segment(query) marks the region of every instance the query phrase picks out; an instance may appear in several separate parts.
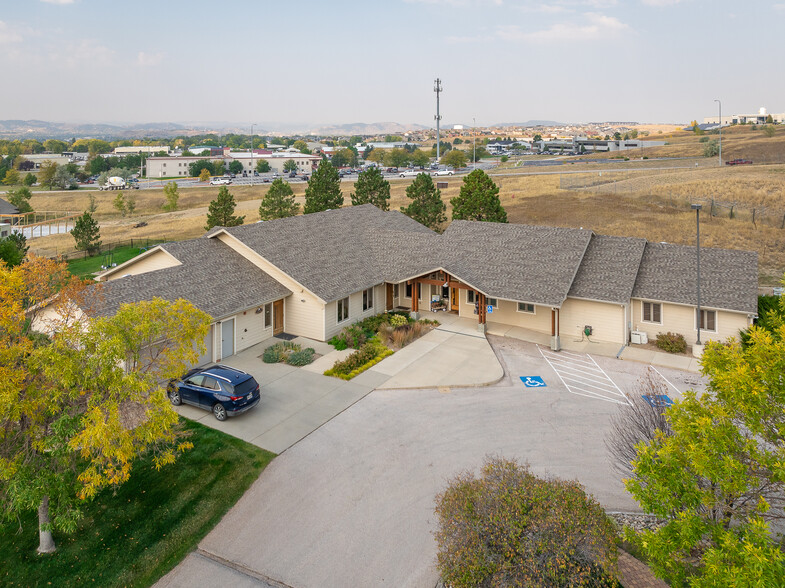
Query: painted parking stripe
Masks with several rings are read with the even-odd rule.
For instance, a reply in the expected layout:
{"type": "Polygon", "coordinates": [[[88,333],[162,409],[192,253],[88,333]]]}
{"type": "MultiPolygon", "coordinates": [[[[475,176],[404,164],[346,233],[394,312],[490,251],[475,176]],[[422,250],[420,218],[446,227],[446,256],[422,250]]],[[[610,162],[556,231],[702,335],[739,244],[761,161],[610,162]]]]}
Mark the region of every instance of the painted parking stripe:
{"type": "Polygon", "coordinates": [[[628,399],[624,393],[590,355],[562,351],[558,354],[538,346],[540,353],[570,393],[577,395],[619,404],[628,404],[628,399]]]}
{"type": "Polygon", "coordinates": [[[658,370],[653,366],[650,366],[652,370],[653,370],[659,375],[663,378],[664,381],[674,389],[677,393],[681,394],[681,391],[672,383],[658,370]]]}

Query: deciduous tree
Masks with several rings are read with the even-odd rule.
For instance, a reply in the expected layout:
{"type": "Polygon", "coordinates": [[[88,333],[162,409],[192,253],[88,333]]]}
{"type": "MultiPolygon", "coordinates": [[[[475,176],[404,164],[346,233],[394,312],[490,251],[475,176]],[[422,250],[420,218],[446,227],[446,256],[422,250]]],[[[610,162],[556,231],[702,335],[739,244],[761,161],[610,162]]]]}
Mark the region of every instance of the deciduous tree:
{"type": "Polygon", "coordinates": [[[730,577],[737,586],[777,586],[785,575],[785,554],[772,537],[773,524],[785,520],[785,382],[785,325],[779,324],[776,335],[757,327],[750,328],[749,342],[745,348],[732,339],[727,343],[710,342],[706,346],[701,364],[702,372],[709,380],[706,394],[688,392],[665,413],[673,434],[659,433],[655,439],[638,445],[633,465],[633,477],[626,481],[627,488],[646,511],[666,519],[667,523],[656,531],[645,531],[636,540],[656,574],[671,581],[673,585],[710,586],[726,585],[730,577]]]}
{"type": "Polygon", "coordinates": [[[337,209],[342,207],[344,200],[340,187],[340,178],[338,172],[328,160],[322,160],[317,169],[313,174],[309,182],[305,192],[305,201],[304,214],[319,212],[330,209],[337,209]]]}
{"type": "Polygon", "coordinates": [[[467,159],[465,152],[461,150],[457,149],[450,151],[442,156],[440,162],[442,165],[451,166],[456,169],[464,167],[466,165],[467,159]]]}
{"type": "Polygon", "coordinates": [[[120,213],[122,217],[125,217],[127,212],[126,203],[124,196],[122,191],[119,191],[113,202],[113,207],[120,213]]]}
{"type": "Polygon", "coordinates": [[[499,188],[483,170],[477,169],[465,176],[458,196],[451,199],[453,220],[470,220],[507,223],[507,214],[499,199],[499,188]]]}
{"type": "Polygon", "coordinates": [[[14,232],[7,237],[0,239],[0,260],[4,261],[8,267],[14,267],[20,265],[24,259],[27,253],[29,248],[26,243],[26,238],[22,233],[14,232]]]}
{"type": "Polygon", "coordinates": [[[45,161],[41,165],[38,177],[39,182],[42,186],[46,186],[51,189],[54,181],[55,175],[59,166],[54,161],[45,161]]]}
{"type": "Polygon", "coordinates": [[[3,184],[8,185],[16,185],[20,183],[20,176],[19,172],[15,169],[12,168],[7,170],[3,179],[3,184]]]}
{"type": "Polygon", "coordinates": [[[283,171],[288,173],[289,172],[296,172],[297,170],[297,164],[295,160],[291,159],[284,161],[283,167],[283,171]]]}
{"type": "Polygon", "coordinates": [[[295,216],[299,213],[299,204],[295,202],[295,198],[291,186],[286,182],[280,178],[276,178],[272,183],[268,191],[262,199],[259,210],[261,220],[272,220],[274,219],[295,216]]]}
{"type": "Polygon", "coordinates": [[[85,212],[81,217],[77,218],[74,227],[70,232],[74,238],[76,243],[75,248],[78,250],[84,250],[91,254],[100,248],[101,244],[100,237],[100,230],[98,224],[89,212],[85,212]]]}
{"type": "Polygon", "coordinates": [[[369,203],[385,211],[389,210],[390,188],[389,181],[386,180],[379,169],[375,167],[370,167],[359,174],[355,186],[355,192],[350,195],[353,206],[365,204],[369,203]]]}
{"type": "Polygon", "coordinates": [[[18,209],[20,213],[32,212],[33,210],[29,202],[32,196],[32,194],[28,187],[24,186],[7,192],[6,198],[8,202],[18,209]]]}
{"type": "Polygon", "coordinates": [[[177,415],[168,403],[159,382],[181,375],[187,363],[196,361],[198,354],[193,342],[202,342],[209,326],[209,317],[185,301],[168,302],[159,299],[121,307],[113,317],[90,318],[90,300],[96,298],[92,287],[88,296],[84,286],[69,274],[65,265],[35,258],[14,269],[0,268],[0,335],[3,359],[0,363],[0,497],[3,519],[18,520],[21,512],[39,510],[39,553],[55,551],[52,530],[73,531],[81,515],[81,505],[106,487],[117,486],[128,480],[135,459],[151,452],[157,470],[174,461],[177,454],[191,446],[180,438],[177,415]],[[43,321],[40,311],[46,303],[61,320],[54,324],[43,321]]]}
{"type": "Polygon", "coordinates": [[[241,174],[243,171],[243,162],[236,160],[232,160],[229,165],[229,172],[235,174],[241,174]]]}
{"type": "Polygon", "coordinates": [[[207,223],[205,230],[209,230],[216,226],[225,227],[242,226],[245,216],[235,216],[234,212],[236,205],[234,198],[226,186],[221,186],[215,199],[211,201],[208,208],[207,223]]]}
{"type": "Polygon", "coordinates": [[[36,178],[34,174],[28,172],[25,176],[22,182],[24,186],[29,187],[33,186],[36,182],[36,178]]]}
{"type": "Polygon", "coordinates": [[[264,160],[260,160],[256,165],[256,171],[259,173],[266,173],[270,172],[270,166],[268,161],[264,160]]]}
{"type": "Polygon", "coordinates": [[[165,212],[173,212],[178,209],[179,193],[178,186],[176,181],[171,181],[164,185],[163,192],[164,190],[165,201],[162,207],[165,212]]]}
{"type": "Polygon", "coordinates": [[[298,140],[293,143],[292,147],[304,154],[309,154],[311,153],[310,149],[308,149],[306,142],[302,140],[298,140]]]}
{"type": "Polygon", "coordinates": [[[200,172],[198,177],[201,182],[205,182],[209,181],[211,174],[210,170],[206,169],[208,168],[203,168],[200,172]]]}
{"type": "Polygon", "coordinates": [[[429,174],[421,173],[416,176],[414,181],[406,188],[406,195],[412,201],[408,207],[402,207],[401,212],[416,221],[436,231],[441,231],[443,224],[448,220],[445,213],[446,206],[441,197],[441,192],[435,186],[429,174]]]}

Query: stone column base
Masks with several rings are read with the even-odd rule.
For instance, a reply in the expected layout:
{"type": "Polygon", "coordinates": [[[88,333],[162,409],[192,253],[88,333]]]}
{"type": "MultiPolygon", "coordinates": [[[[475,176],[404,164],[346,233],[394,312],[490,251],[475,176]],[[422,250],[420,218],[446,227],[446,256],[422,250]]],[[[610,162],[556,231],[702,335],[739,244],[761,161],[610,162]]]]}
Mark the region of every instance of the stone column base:
{"type": "Polygon", "coordinates": [[[561,347],[560,346],[560,337],[558,336],[552,336],[551,339],[551,350],[554,351],[560,351],[561,347]]]}
{"type": "Polygon", "coordinates": [[[478,323],[477,328],[478,332],[485,334],[487,330],[487,325],[483,323],[478,323]]]}
{"type": "Polygon", "coordinates": [[[410,317],[415,320],[419,320],[420,318],[420,313],[418,312],[410,312],[410,317]]]}
{"type": "Polygon", "coordinates": [[[692,353],[695,358],[701,358],[703,354],[704,349],[704,345],[696,343],[692,345],[692,353]]]}

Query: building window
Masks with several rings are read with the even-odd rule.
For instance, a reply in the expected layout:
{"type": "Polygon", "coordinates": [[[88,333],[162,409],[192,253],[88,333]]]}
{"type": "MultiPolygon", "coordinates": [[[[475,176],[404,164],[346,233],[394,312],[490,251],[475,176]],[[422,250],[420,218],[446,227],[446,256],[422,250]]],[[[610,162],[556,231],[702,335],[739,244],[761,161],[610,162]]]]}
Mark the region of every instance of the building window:
{"type": "MultiPolygon", "coordinates": [[[[701,330],[716,332],[716,311],[710,310],[703,310],[703,308],[700,312],[700,326],[701,330]]],[[[697,308],[696,310],[696,320],[697,318],[697,308]]]]}
{"type": "Polygon", "coordinates": [[[648,322],[660,324],[662,323],[661,312],[661,304],[652,302],[643,302],[642,305],[643,310],[642,315],[643,313],[642,319],[644,322],[648,322]]]}
{"type": "Polygon", "coordinates": [[[412,284],[407,282],[405,285],[405,292],[404,297],[407,298],[411,298],[412,296],[412,284]]]}
{"type": "Polygon", "coordinates": [[[518,312],[533,314],[535,313],[535,306],[532,304],[520,302],[518,302],[518,312]]]}
{"type": "Polygon", "coordinates": [[[348,319],[349,315],[349,298],[347,297],[343,299],[337,301],[337,322],[339,323],[348,319]]]}
{"type": "Polygon", "coordinates": [[[467,293],[466,298],[467,304],[474,304],[475,302],[475,291],[471,290],[467,290],[467,293]]]}
{"type": "Polygon", "coordinates": [[[269,328],[272,324],[272,304],[270,303],[265,305],[264,310],[264,327],[269,328]]]}
{"type": "Polygon", "coordinates": [[[492,306],[490,307],[496,308],[498,307],[498,303],[496,298],[487,298],[486,306],[492,306]]]}
{"type": "Polygon", "coordinates": [[[398,298],[399,296],[399,283],[398,285],[397,283],[393,285],[393,296],[394,298],[398,298]]]}
{"type": "Polygon", "coordinates": [[[363,291],[363,312],[373,308],[373,288],[369,288],[363,291]]]}

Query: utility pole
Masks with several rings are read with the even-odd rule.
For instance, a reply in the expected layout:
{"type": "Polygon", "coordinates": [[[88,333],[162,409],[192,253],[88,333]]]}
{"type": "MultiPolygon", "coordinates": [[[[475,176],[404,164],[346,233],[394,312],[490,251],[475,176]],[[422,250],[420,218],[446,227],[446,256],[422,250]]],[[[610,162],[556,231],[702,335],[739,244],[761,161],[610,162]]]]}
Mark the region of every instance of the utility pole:
{"type": "Polygon", "coordinates": [[[437,166],[440,159],[440,122],[441,118],[440,111],[440,94],[442,91],[441,80],[437,78],[434,84],[434,90],[436,93],[436,115],[435,115],[437,135],[437,147],[436,152],[437,166]]]}
{"type": "Polygon", "coordinates": [[[254,124],[251,124],[251,165],[252,163],[251,170],[251,184],[254,185],[255,183],[255,179],[254,172],[255,174],[254,157],[254,139],[253,130],[254,124]]]}
{"type": "Polygon", "coordinates": [[[696,315],[697,339],[696,344],[700,346],[701,342],[700,336],[701,332],[701,321],[702,317],[701,312],[701,297],[700,264],[700,227],[699,216],[702,205],[700,204],[692,204],[691,208],[696,211],[696,248],[697,270],[697,317],[696,315]]]}
{"type": "Polygon", "coordinates": [[[473,162],[472,169],[476,169],[476,118],[473,117],[473,127],[472,131],[473,139],[473,162]]]}
{"type": "Polygon", "coordinates": [[[718,103],[719,107],[719,165],[722,166],[722,114],[721,101],[718,99],[713,100],[718,103]]]}

